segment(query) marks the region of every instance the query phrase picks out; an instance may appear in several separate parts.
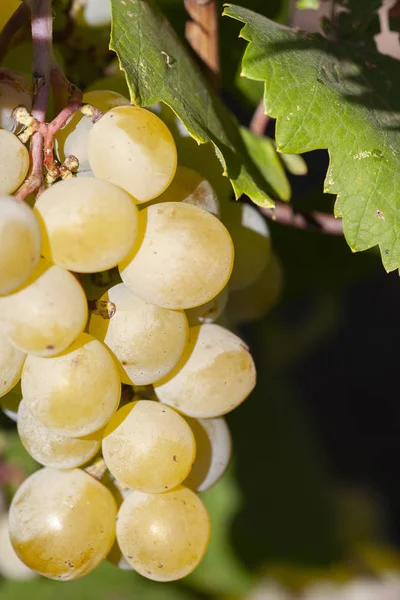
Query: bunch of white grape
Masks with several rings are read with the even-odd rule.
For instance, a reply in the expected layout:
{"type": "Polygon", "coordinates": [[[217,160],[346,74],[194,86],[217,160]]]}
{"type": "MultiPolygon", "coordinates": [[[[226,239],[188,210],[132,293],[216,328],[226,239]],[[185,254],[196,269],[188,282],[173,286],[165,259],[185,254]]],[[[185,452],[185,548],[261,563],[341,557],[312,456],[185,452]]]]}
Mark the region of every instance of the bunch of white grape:
{"type": "Polygon", "coordinates": [[[9,532],[16,554],[31,569],[51,579],[70,580],[87,574],[106,558],[156,581],[172,581],[186,576],[201,562],[211,534],[208,512],[197,494],[218,482],[228,466],[231,450],[230,432],[223,416],[241,404],[254,388],[256,377],[254,362],[245,343],[231,331],[215,323],[232,297],[271,272],[269,233],[262,218],[252,206],[227,203],[223,208],[209,182],[193,170],[177,164],[176,142],[164,122],[151,111],[131,105],[116,92],[95,91],[84,97],[106,113],[94,124],[80,113],[73,116],[57,137],[59,160],[73,154],[81,162],[76,177],[54,183],[39,196],[33,209],[10,194],[21,184],[28,168],[28,152],[11,131],[0,130],[0,372],[0,394],[5,411],[15,419],[23,446],[44,467],[29,477],[16,492],[9,510],[9,532]],[[92,293],[96,286],[104,292],[96,298],[92,293]],[[250,250],[255,264],[245,264],[250,250]],[[93,476],[98,464],[102,475],[93,476]],[[90,464],[87,471],[78,468],[90,464]]]}

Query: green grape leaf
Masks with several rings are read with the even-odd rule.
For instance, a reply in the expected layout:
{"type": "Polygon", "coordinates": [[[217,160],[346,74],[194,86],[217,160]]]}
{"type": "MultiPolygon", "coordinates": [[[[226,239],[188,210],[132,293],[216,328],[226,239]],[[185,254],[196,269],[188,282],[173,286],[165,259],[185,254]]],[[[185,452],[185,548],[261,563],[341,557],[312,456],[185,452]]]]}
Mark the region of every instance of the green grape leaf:
{"type": "Polygon", "coordinates": [[[149,106],[160,101],[167,104],[183,123],[190,134],[198,143],[213,142],[225,173],[230,179],[237,198],[245,193],[256,203],[265,207],[274,205],[271,198],[272,188],[253,163],[243,142],[236,120],[210,88],[199,68],[183,45],[167,20],[152,0],[112,0],[112,16],[111,49],[117,53],[121,68],[125,72],[132,100],[138,106],[149,106]]]}
{"type": "Polygon", "coordinates": [[[344,234],[353,251],[361,251],[379,245],[385,270],[391,271],[400,267],[400,201],[398,191],[400,184],[400,109],[397,88],[393,84],[400,76],[400,64],[389,57],[379,55],[365,43],[359,44],[349,42],[331,43],[317,34],[308,34],[277,25],[266,18],[240,7],[227,5],[225,14],[246,24],[240,35],[249,42],[243,58],[243,73],[247,77],[265,82],[265,106],[267,114],[277,119],[276,137],[278,150],[282,152],[297,153],[326,148],[330,155],[330,163],[325,182],[325,192],[336,194],[335,215],[343,218],[344,234]]]}
{"type": "Polygon", "coordinates": [[[373,19],[377,19],[376,11],[382,6],[382,0],[338,0],[337,5],[343,6],[346,10],[337,14],[338,25],[341,35],[345,35],[355,37],[359,37],[365,35],[365,31],[373,19]]]}
{"type": "Polygon", "coordinates": [[[254,134],[245,127],[240,128],[241,135],[250,156],[261,172],[269,182],[274,192],[275,196],[287,202],[290,199],[291,189],[280,160],[276,151],[274,141],[270,138],[263,136],[259,136],[254,134]]]}

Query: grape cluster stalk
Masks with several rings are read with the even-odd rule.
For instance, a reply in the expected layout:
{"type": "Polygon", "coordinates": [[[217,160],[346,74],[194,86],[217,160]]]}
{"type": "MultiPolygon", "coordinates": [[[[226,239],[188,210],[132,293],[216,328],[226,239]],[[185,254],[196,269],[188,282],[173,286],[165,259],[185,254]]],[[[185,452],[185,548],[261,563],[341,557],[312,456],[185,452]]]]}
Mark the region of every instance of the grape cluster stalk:
{"type": "Polygon", "coordinates": [[[56,135],[54,147],[58,163],[75,162],[68,178],[54,178],[36,199],[28,196],[25,202],[16,196],[30,169],[29,154],[13,109],[22,104],[29,114],[31,91],[22,75],[2,79],[0,69],[0,86],[9,88],[0,100],[0,403],[6,414],[15,420],[23,447],[43,467],[24,481],[9,506],[8,528],[12,545],[19,559],[31,570],[51,579],[66,581],[85,576],[106,559],[123,568],[131,568],[150,579],[167,582],[183,578],[197,567],[206,551],[210,536],[210,518],[199,494],[217,483],[229,466],[232,439],[224,416],[248,398],[256,383],[256,369],[248,347],[236,332],[236,325],[261,317],[276,301],[283,283],[279,261],[272,251],[269,230],[263,217],[253,205],[232,202],[214,174],[207,179],[208,161],[193,159],[201,168],[193,169],[181,147],[191,146],[194,157],[198,149],[176,118],[161,107],[139,108],[111,88],[86,92],[82,99],[105,114],[94,123],[81,112],[74,112],[56,135]]]}

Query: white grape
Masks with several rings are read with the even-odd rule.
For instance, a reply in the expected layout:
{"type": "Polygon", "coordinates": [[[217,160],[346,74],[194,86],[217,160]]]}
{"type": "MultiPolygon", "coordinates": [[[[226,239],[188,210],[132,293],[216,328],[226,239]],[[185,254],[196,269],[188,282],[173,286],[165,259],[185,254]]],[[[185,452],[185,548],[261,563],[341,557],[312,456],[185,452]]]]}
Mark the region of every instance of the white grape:
{"type": "MultiPolygon", "coordinates": [[[[24,283],[33,271],[40,257],[41,241],[40,225],[31,208],[26,204],[10,196],[0,196],[0,295],[8,294],[24,283]]],[[[1,134],[0,136],[0,147],[1,145],[1,134]]]]}
{"type": "Polygon", "coordinates": [[[120,382],[117,369],[113,359],[105,346],[93,337],[85,333],[80,336],[73,345],[60,355],[49,358],[44,358],[30,355],[25,362],[21,382],[24,399],[33,415],[45,426],[62,435],[77,437],[96,432],[105,426],[117,409],[120,398],[120,382]]]}
{"type": "Polygon", "coordinates": [[[159,196],[150,202],[152,203],[163,202],[184,202],[191,204],[210,212],[218,217],[220,213],[220,206],[219,201],[210,183],[199,173],[193,169],[178,164],[174,178],[166,190],[159,196]]]}
{"type": "Polygon", "coordinates": [[[180,362],[171,374],[153,386],[160,401],[171,406],[185,415],[198,418],[210,418],[224,415],[238,406],[250,393],[255,386],[256,378],[255,365],[247,347],[241,339],[226,329],[215,324],[206,324],[190,328],[190,334],[189,343],[180,362]]]}
{"type": "Polygon", "coordinates": [[[123,188],[139,202],[146,202],[160,195],[170,184],[175,174],[177,163],[177,156],[175,142],[167,127],[158,117],[148,110],[133,106],[120,106],[109,111],[92,127],[88,142],[88,152],[90,167],[96,177],[109,181],[123,188]]]}
{"type": "Polygon", "coordinates": [[[0,313],[3,320],[2,325],[5,332],[14,346],[23,352],[43,356],[52,356],[65,350],[78,336],[84,329],[87,319],[87,302],[82,287],[71,273],[57,266],[52,265],[44,259],[40,259],[38,265],[25,286],[9,296],[0,297],[0,313]]]}
{"type": "Polygon", "coordinates": [[[152,580],[165,582],[172,581],[185,577],[197,567],[204,555],[210,538],[210,523],[207,511],[199,497],[186,487],[181,486],[161,494],[149,494],[133,491],[124,501],[119,510],[117,524],[117,540],[125,559],[138,573],[152,580]]]}
{"type": "Polygon", "coordinates": [[[136,296],[132,291],[123,284],[119,284],[111,288],[101,299],[101,302],[111,302],[115,307],[115,314],[109,319],[93,314],[90,320],[89,330],[91,334],[106,344],[112,351],[118,360],[121,378],[124,383],[136,385],[145,385],[150,384],[162,378],[172,370],[178,362],[182,355],[188,338],[188,328],[186,316],[183,311],[172,311],[149,303],[136,296]]]}
{"type": "Polygon", "coordinates": [[[183,203],[168,202],[154,205],[139,211],[139,238],[141,242],[119,266],[121,277],[125,284],[132,289],[134,293],[146,300],[162,307],[174,309],[186,309],[206,303],[217,295],[227,283],[232,270],[234,250],[230,235],[222,223],[213,215],[195,206],[183,203]]]}
{"type": "MultiPolygon", "coordinates": [[[[80,111],[76,111],[61,130],[58,131],[55,140],[55,148],[59,159],[62,163],[67,156],[71,155],[78,159],[79,163],[78,171],[89,171],[90,167],[88,157],[87,147],[89,134],[93,126],[91,119],[83,115],[80,111]]],[[[87,92],[83,96],[83,102],[90,104],[101,111],[105,112],[117,106],[128,105],[130,100],[120,94],[110,90],[105,89],[87,92]]],[[[109,0],[107,1],[110,6],[109,0]]]]}
{"type": "Polygon", "coordinates": [[[101,447],[101,432],[97,432],[93,434],[83,437],[67,437],[58,433],[53,430],[43,426],[39,420],[32,414],[26,402],[22,401],[19,406],[17,423],[18,433],[22,443],[26,450],[36,461],[45,466],[61,469],[70,469],[85,464],[97,454],[101,447]]]}
{"type": "Polygon", "coordinates": [[[229,295],[228,287],[226,285],[219,294],[211,300],[204,304],[187,310],[186,313],[189,324],[191,326],[207,323],[211,323],[217,321],[224,311],[228,301],[229,295]]]}
{"type": "Polygon", "coordinates": [[[10,342],[7,336],[0,330],[0,397],[1,397],[8,393],[15,385],[19,380],[21,376],[23,366],[26,358],[26,354],[15,348],[10,342]]]}
{"type": "Polygon", "coordinates": [[[267,265],[270,258],[271,250],[271,242],[269,229],[265,219],[259,211],[253,205],[233,202],[230,202],[224,205],[224,210],[222,216],[222,220],[226,226],[232,238],[235,249],[235,259],[232,273],[229,284],[231,290],[241,289],[248,286],[258,279],[261,273],[267,265]]]}
{"type": "Polygon", "coordinates": [[[22,183],[27,175],[29,167],[29,154],[27,149],[14,134],[6,130],[0,129],[0,195],[5,195],[10,194],[16,190],[22,183]]]}
{"type": "Polygon", "coordinates": [[[196,459],[188,476],[184,482],[184,485],[198,492],[203,492],[216,484],[223,475],[229,465],[232,451],[232,441],[230,431],[225,419],[221,417],[212,419],[193,419],[186,417],[188,423],[194,434],[196,442],[196,459]]]}
{"type": "Polygon", "coordinates": [[[230,291],[226,312],[229,319],[236,324],[240,324],[250,322],[259,319],[275,305],[282,291],[283,285],[283,273],[281,264],[276,255],[272,255],[267,265],[255,282],[244,288],[238,290],[230,291]]]}
{"type": "Polygon", "coordinates": [[[0,31],[4,26],[8,20],[18,7],[22,0],[6,0],[8,1],[1,4],[0,17],[0,31]]]}
{"type": "Polygon", "coordinates": [[[43,245],[42,254],[57,265],[76,272],[96,272],[112,268],[127,256],[134,244],[137,233],[137,209],[130,196],[119,188],[107,182],[92,178],[75,178],[56,183],[41,194],[37,201],[34,209],[42,223],[43,233],[43,245]]]}
{"type": "Polygon", "coordinates": [[[7,513],[0,516],[0,574],[7,579],[25,581],[35,578],[37,576],[35,572],[28,568],[20,559],[17,555],[10,541],[7,513]]]}
{"type": "Polygon", "coordinates": [[[115,521],[117,510],[116,503],[110,491],[97,480],[79,469],[61,471],[49,468],[43,468],[26,479],[14,495],[9,512],[9,526],[11,542],[18,556],[27,566],[48,578],[66,581],[81,577],[95,569],[107,555],[115,539],[115,521]]]}
{"type": "Polygon", "coordinates": [[[109,26],[111,22],[111,5],[110,0],[86,0],[83,9],[83,17],[85,24],[91,27],[102,27],[109,26]]]}
{"type": "Polygon", "coordinates": [[[150,493],[160,493],[179,485],[187,476],[194,461],[196,452],[195,439],[191,429],[183,417],[171,409],[157,402],[145,400],[130,403],[120,408],[104,430],[102,447],[104,460],[109,470],[119,482],[133,489],[150,493]]]}
{"type": "Polygon", "coordinates": [[[0,70],[0,128],[13,133],[17,128],[18,124],[12,113],[16,107],[22,105],[30,112],[32,104],[32,92],[31,85],[25,76],[13,70],[2,68],[0,70]]]}

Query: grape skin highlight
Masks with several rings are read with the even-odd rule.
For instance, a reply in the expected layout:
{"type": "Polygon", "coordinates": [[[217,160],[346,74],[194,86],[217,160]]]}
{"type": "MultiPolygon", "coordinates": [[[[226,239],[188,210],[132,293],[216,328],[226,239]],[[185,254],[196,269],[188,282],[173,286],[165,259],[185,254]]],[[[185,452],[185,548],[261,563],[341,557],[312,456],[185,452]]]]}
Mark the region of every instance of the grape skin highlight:
{"type": "Polygon", "coordinates": [[[62,354],[55,357],[47,358],[28,356],[23,369],[21,381],[23,396],[31,412],[43,425],[62,435],[77,437],[88,435],[101,429],[110,419],[116,410],[120,399],[120,383],[117,368],[111,355],[103,344],[88,334],[82,334],[71,347],[62,354]]]}
{"type": "Polygon", "coordinates": [[[8,296],[0,297],[0,311],[3,321],[3,327],[11,342],[15,347],[26,353],[47,357],[60,353],[68,347],[78,336],[83,330],[86,324],[88,311],[86,298],[82,288],[73,275],[60,267],[51,264],[44,259],[40,259],[39,263],[25,286],[8,296]]]}
{"type": "Polygon", "coordinates": [[[121,106],[112,109],[96,122],[90,132],[88,143],[88,152],[90,167],[96,177],[106,180],[123,188],[136,199],[138,203],[146,202],[160,195],[170,184],[175,174],[177,163],[177,154],[174,139],[163,121],[146,109],[132,106],[121,106]]]}
{"type": "Polygon", "coordinates": [[[154,389],[159,400],[188,416],[199,418],[210,418],[223,415],[234,409],[250,394],[256,383],[256,376],[255,365],[247,347],[241,339],[226,329],[215,324],[206,324],[189,329],[189,342],[182,359],[172,373],[163,380],[154,385],[154,389]]]}
{"type": "Polygon", "coordinates": [[[171,409],[153,401],[142,400],[127,404],[118,411],[105,428],[102,446],[105,463],[110,471],[119,482],[133,489],[150,493],[160,493],[179,485],[187,476],[195,458],[196,449],[194,436],[188,424],[180,415],[171,409]]]}
{"type": "Polygon", "coordinates": [[[114,541],[117,507],[111,492],[94,478],[79,469],[60,471],[49,468],[42,468],[24,481],[14,496],[9,513],[9,526],[11,542],[20,559],[29,567],[48,578],[66,581],[78,578],[92,571],[107,555],[114,541]]]}
{"type": "Polygon", "coordinates": [[[101,301],[112,302],[115,306],[115,313],[109,320],[93,314],[90,321],[89,329],[90,333],[103,342],[110,348],[118,360],[121,378],[124,384],[145,385],[153,383],[166,375],[175,367],[182,355],[188,338],[188,326],[184,312],[168,310],[147,302],[138,297],[122,283],[110,288],[105,295],[101,297],[101,301]]]}
{"type": "Polygon", "coordinates": [[[12,193],[22,184],[28,172],[29,166],[29,154],[27,149],[14,134],[6,130],[0,129],[0,195],[6,195],[12,193]]]}
{"type": "Polygon", "coordinates": [[[188,575],[198,566],[206,551],[210,535],[210,522],[206,508],[196,494],[187,488],[180,486],[174,490],[161,494],[154,495],[134,491],[124,501],[118,513],[117,528],[117,541],[126,560],[138,573],[152,580],[164,582],[178,580],[188,575]]]}
{"type": "Polygon", "coordinates": [[[136,245],[133,251],[119,266],[121,277],[125,284],[136,294],[146,300],[164,308],[185,309],[204,304],[216,296],[226,284],[231,273],[234,255],[234,249],[229,233],[221,222],[213,215],[195,206],[183,203],[167,202],[153,205],[140,211],[139,216],[139,232],[140,246],[136,245]]]}
{"type": "Polygon", "coordinates": [[[92,178],[75,178],[56,183],[41,194],[37,201],[34,209],[43,227],[43,245],[42,254],[57,265],[70,270],[84,273],[102,271],[113,267],[126,257],[133,247],[137,232],[137,209],[129,195],[119,188],[107,182],[92,178]]]}
{"type": "Polygon", "coordinates": [[[1,375],[0,380],[0,397],[1,397],[8,393],[20,379],[24,363],[26,358],[26,354],[15,348],[10,342],[6,335],[5,335],[0,328],[0,371],[1,375]]]}
{"type": "Polygon", "coordinates": [[[36,461],[45,466],[60,469],[69,469],[83,465],[95,456],[101,447],[101,432],[94,433],[89,436],[78,438],[61,435],[48,428],[44,427],[31,413],[26,402],[22,401],[19,406],[17,425],[19,436],[24,447],[27,451],[36,461]]]}

